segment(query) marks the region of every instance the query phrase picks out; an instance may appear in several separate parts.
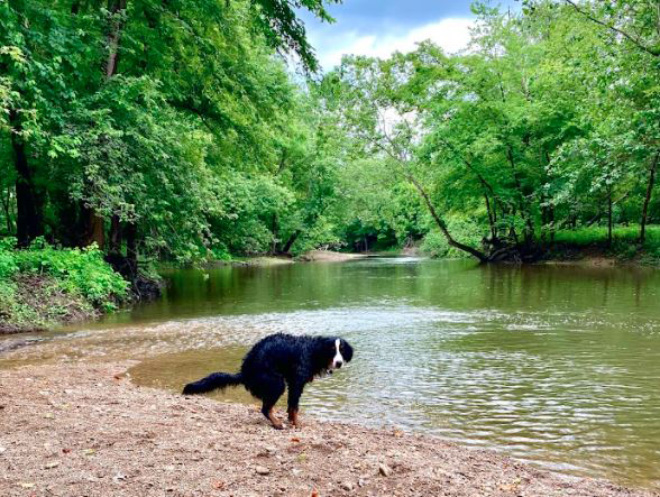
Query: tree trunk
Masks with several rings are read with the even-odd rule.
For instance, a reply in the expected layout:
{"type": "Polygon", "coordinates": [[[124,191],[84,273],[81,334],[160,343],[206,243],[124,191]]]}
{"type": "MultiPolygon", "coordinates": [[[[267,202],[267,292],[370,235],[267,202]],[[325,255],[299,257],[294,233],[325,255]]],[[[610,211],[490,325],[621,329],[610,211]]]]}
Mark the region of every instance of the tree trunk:
{"type": "Polygon", "coordinates": [[[83,207],[83,212],[85,228],[84,246],[88,246],[94,243],[97,245],[100,250],[104,250],[105,246],[105,225],[104,218],[98,215],[93,208],[87,206],[83,207]]]}
{"type": "Polygon", "coordinates": [[[292,246],[295,242],[302,232],[301,230],[295,230],[290,236],[285,244],[282,249],[282,254],[288,254],[292,246]]]}
{"type": "Polygon", "coordinates": [[[525,225],[524,240],[527,245],[531,243],[534,232],[534,228],[531,213],[528,207],[517,170],[512,148],[509,144],[507,148],[507,156],[512,172],[513,179],[518,191],[520,215],[523,220],[525,225]]]}
{"type": "Polygon", "coordinates": [[[608,246],[611,247],[613,240],[613,207],[612,188],[610,185],[608,193],[608,246]]]}
{"type": "Polygon", "coordinates": [[[476,258],[481,262],[488,262],[488,257],[480,251],[474,248],[456,241],[451,235],[445,223],[437,213],[434,206],[425,190],[422,186],[412,175],[408,174],[408,178],[418,191],[422,197],[433,219],[443,234],[449,245],[460,250],[468,253],[476,258]]]}
{"type": "Polygon", "coordinates": [[[111,16],[111,23],[107,38],[108,50],[108,57],[106,63],[105,72],[108,79],[115,75],[117,71],[119,60],[119,52],[120,44],[124,21],[124,17],[127,6],[127,0],[108,0],[108,11],[111,16]]]}
{"type": "Polygon", "coordinates": [[[276,255],[277,253],[277,246],[279,242],[279,219],[277,213],[275,212],[272,217],[271,230],[273,238],[271,250],[271,254],[276,255]]]}
{"type": "MultiPolygon", "coordinates": [[[[108,11],[111,15],[107,38],[108,56],[105,65],[105,73],[106,79],[109,79],[117,73],[119,58],[119,49],[124,20],[124,16],[127,4],[127,0],[108,0],[108,11]]],[[[87,236],[86,234],[85,244],[90,245],[95,242],[102,251],[105,247],[105,241],[104,218],[97,213],[93,206],[86,209],[87,236]]]]}
{"type": "Polygon", "coordinates": [[[491,234],[492,241],[496,243],[497,237],[497,233],[494,215],[493,213],[493,209],[491,209],[490,200],[489,202],[488,194],[484,191],[484,195],[486,206],[487,212],[491,234]]]}
{"type": "Polygon", "coordinates": [[[649,173],[646,193],[643,206],[641,222],[640,223],[640,237],[639,241],[641,248],[644,245],[646,236],[646,228],[648,217],[648,209],[652,196],[658,164],[660,160],[660,152],[657,152],[654,158],[649,173]]]}
{"type": "Polygon", "coordinates": [[[33,180],[33,175],[29,165],[25,149],[25,145],[20,134],[22,130],[22,126],[17,110],[11,110],[9,115],[10,124],[13,129],[11,133],[11,143],[14,156],[14,164],[17,174],[16,184],[17,218],[17,237],[19,247],[27,247],[35,238],[44,234],[40,200],[36,191],[33,180]]]}
{"type": "Polygon", "coordinates": [[[3,194],[2,199],[3,209],[5,213],[5,217],[7,232],[10,236],[13,232],[13,223],[11,213],[11,188],[9,185],[6,190],[6,192],[3,188],[3,194]]]}
{"type": "Polygon", "coordinates": [[[122,234],[120,217],[116,214],[111,217],[110,236],[109,253],[113,255],[121,255],[122,238],[122,234]]]}
{"type": "MultiPolygon", "coordinates": [[[[552,196],[546,197],[544,193],[544,200],[543,204],[545,205],[544,210],[547,218],[547,222],[550,226],[550,242],[553,243],[555,238],[555,214],[554,205],[550,197],[552,196]]],[[[547,150],[542,150],[542,154],[544,154],[545,158],[544,174],[543,181],[544,183],[548,181],[547,174],[547,168],[549,168],[551,161],[550,155],[547,150]]]]}
{"type": "Polygon", "coordinates": [[[137,225],[133,223],[128,223],[125,228],[126,248],[126,259],[129,264],[132,272],[137,275],[138,261],[137,234],[137,225]]]}

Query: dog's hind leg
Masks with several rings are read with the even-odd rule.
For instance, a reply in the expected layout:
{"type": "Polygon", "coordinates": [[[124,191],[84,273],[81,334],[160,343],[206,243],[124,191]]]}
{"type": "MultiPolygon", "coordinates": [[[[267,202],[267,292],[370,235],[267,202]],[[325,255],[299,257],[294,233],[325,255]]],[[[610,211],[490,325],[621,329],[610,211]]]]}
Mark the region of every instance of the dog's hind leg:
{"type": "Polygon", "coordinates": [[[275,415],[273,411],[274,405],[269,406],[267,402],[264,401],[262,409],[262,412],[266,418],[270,421],[275,429],[282,430],[284,427],[282,423],[275,415]]]}
{"type": "Polygon", "coordinates": [[[264,375],[260,379],[260,383],[259,387],[260,393],[259,397],[263,400],[262,411],[263,415],[271,422],[274,428],[279,429],[283,429],[283,424],[274,414],[273,409],[278,400],[284,392],[285,388],[285,382],[281,377],[269,376],[264,375]]]}

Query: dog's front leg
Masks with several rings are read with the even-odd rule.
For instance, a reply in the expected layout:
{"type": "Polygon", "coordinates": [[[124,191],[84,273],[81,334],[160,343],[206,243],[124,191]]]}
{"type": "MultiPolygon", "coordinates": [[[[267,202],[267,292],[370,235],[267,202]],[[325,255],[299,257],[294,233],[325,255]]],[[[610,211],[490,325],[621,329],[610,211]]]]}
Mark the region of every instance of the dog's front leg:
{"type": "Polygon", "coordinates": [[[297,428],[301,427],[301,425],[298,414],[299,414],[299,401],[304,389],[304,383],[298,382],[294,382],[289,385],[288,398],[288,410],[287,408],[289,422],[295,427],[297,428]]]}

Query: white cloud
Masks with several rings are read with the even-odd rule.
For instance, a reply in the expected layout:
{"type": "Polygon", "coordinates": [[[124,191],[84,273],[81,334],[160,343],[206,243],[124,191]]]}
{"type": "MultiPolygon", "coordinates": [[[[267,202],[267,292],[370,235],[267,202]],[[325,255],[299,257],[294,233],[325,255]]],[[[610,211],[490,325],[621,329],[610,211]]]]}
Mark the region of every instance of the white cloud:
{"type": "Polygon", "coordinates": [[[418,43],[427,40],[431,40],[449,53],[455,53],[467,47],[470,39],[469,29],[474,26],[476,21],[469,18],[445,18],[435,22],[414,28],[406,32],[386,32],[374,35],[361,35],[356,32],[350,32],[332,35],[330,31],[320,32],[310,32],[310,39],[317,50],[317,54],[322,67],[328,70],[339,64],[343,55],[348,54],[362,55],[382,58],[386,58],[396,51],[405,53],[415,50],[418,43]]]}

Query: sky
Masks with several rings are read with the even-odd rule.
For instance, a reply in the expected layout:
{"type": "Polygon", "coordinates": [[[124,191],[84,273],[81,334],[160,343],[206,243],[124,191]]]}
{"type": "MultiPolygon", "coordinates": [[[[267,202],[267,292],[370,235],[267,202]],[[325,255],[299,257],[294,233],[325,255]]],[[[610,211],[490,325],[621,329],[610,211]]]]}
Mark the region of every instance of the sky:
{"type": "MultiPolygon", "coordinates": [[[[470,0],[344,0],[343,4],[329,6],[330,13],[337,21],[333,24],[321,23],[306,12],[301,14],[307,30],[308,38],[316,50],[317,56],[324,70],[329,70],[339,63],[343,54],[356,54],[381,57],[386,57],[395,51],[407,52],[415,49],[417,43],[430,39],[451,53],[466,47],[469,40],[469,28],[474,24],[474,17],[470,10],[470,0]]],[[[500,0],[501,5],[515,5],[514,0],[500,0]]]]}

